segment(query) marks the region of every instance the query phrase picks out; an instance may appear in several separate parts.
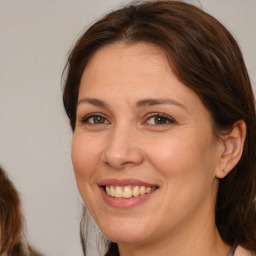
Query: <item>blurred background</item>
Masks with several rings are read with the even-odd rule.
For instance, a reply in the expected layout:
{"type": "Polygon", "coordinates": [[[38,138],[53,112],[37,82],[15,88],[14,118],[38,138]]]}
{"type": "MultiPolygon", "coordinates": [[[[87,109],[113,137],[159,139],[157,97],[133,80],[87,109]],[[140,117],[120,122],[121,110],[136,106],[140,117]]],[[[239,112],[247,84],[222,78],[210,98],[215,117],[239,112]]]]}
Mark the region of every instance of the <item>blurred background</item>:
{"type": "MultiPolygon", "coordinates": [[[[111,0],[0,0],[0,163],[14,183],[21,195],[24,213],[26,217],[28,241],[45,255],[50,256],[82,256],[79,235],[79,225],[82,203],[77,190],[73,173],[70,152],[72,133],[62,107],[61,92],[61,76],[68,54],[79,35],[94,21],[110,10],[131,1],[111,0]]],[[[256,0],[199,0],[186,2],[193,3],[211,14],[222,22],[231,32],[240,44],[255,91],[256,89],[256,0]]]]}

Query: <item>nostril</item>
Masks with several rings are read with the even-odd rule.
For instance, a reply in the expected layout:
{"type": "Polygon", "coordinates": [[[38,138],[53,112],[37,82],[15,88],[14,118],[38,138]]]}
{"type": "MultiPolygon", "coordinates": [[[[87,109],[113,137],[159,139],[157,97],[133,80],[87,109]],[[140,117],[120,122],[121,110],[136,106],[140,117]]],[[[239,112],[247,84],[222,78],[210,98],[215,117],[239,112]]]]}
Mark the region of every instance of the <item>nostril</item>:
{"type": "Polygon", "coordinates": [[[119,170],[120,170],[128,166],[131,166],[136,164],[131,161],[122,162],[120,161],[121,162],[115,161],[104,161],[105,165],[112,168],[119,170]]]}
{"type": "Polygon", "coordinates": [[[133,164],[133,162],[127,162],[129,161],[125,162],[121,164],[122,166],[126,165],[133,164]]]}

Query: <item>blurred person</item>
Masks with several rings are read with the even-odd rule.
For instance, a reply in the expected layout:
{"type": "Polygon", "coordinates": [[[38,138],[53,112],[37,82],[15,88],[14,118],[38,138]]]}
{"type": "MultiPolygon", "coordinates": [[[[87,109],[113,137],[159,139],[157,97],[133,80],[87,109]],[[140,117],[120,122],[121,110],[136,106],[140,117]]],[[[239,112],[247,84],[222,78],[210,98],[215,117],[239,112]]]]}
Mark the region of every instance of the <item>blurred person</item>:
{"type": "Polygon", "coordinates": [[[0,165],[0,256],[40,256],[40,254],[31,248],[28,244],[25,237],[24,230],[24,219],[21,208],[21,202],[18,193],[13,184],[7,176],[3,169],[2,169],[0,165]]]}

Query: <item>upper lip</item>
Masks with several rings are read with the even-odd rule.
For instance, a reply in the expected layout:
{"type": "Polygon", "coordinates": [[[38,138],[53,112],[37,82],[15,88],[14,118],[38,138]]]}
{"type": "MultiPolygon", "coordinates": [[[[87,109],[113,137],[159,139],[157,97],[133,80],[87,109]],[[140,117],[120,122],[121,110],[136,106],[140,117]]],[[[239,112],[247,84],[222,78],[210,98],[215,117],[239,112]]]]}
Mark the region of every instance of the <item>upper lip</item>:
{"type": "Polygon", "coordinates": [[[134,186],[138,185],[138,186],[155,187],[159,187],[158,185],[142,181],[134,179],[105,179],[101,181],[97,184],[100,186],[114,185],[115,186],[134,186]]]}

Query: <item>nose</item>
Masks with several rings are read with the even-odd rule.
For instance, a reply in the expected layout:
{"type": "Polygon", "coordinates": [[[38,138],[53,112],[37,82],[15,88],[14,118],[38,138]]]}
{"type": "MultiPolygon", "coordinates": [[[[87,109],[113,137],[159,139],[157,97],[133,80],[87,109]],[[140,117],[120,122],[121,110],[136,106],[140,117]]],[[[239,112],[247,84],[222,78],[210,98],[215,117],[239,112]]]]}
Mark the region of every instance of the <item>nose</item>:
{"type": "Polygon", "coordinates": [[[108,136],[106,145],[104,150],[102,154],[102,160],[106,165],[110,166],[115,169],[120,170],[130,166],[130,167],[138,165],[142,163],[144,159],[143,153],[140,147],[138,136],[134,130],[125,128],[126,129],[116,129],[108,136]]]}

